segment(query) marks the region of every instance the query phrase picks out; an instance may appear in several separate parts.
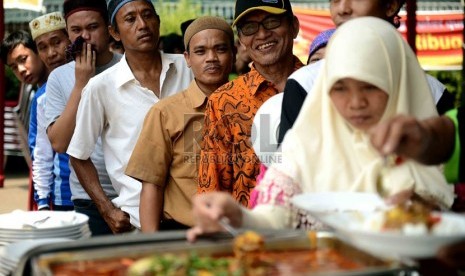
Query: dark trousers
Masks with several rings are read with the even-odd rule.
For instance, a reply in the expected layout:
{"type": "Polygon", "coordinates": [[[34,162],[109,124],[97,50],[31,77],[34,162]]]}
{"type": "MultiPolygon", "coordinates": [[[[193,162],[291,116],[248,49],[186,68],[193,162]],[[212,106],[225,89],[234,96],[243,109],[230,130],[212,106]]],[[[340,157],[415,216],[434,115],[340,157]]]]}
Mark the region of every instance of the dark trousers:
{"type": "Polygon", "coordinates": [[[182,224],[174,220],[162,220],[160,223],[159,229],[160,231],[179,230],[186,230],[190,228],[189,226],[182,224]]]}
{"type": "Polygon", "coordinates": [[[55,211],[70,211],[74,210],[74,207],[73,206],[61,205],[52,205],[52,209],[55,211]]]}
{"type": "Polygon", "coordinates": [[[74,206],[74,210],[79,213],[87,215],[89,218],[88,224],[93,237],[96,236],[109,235],[113,233],[103,218],[100,214],[96,206],[92,200],[78,199],[73,200],[74,206]]]}

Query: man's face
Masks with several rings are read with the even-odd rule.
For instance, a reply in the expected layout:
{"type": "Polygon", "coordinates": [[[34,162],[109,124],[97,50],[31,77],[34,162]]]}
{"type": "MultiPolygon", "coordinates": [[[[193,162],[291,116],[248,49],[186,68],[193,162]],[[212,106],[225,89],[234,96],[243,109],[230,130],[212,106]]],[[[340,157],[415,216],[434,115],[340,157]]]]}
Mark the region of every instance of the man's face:
{"type": "Polygon", "coordinates": [[[90,43],[97,54],[109,51],[109,36],[108,27],[100,12],[94,11],[86,10],[84,11],[79,11],[72,14],[67,18],[67,29],[69,38],[73,43],[77,37],[82,36],[86,43],[90,43]]]}
{"type": "Polygon", "coordinates": [[[246,49],[249,56],[256,65],[263,66],[268,66],[275,65],[286,59],[292,58],[293,40],[297,35],[298,31],[298,23],[297,19],[293,19],[283,15],[275,15],[262,11],[255,11],[248,14],[237,24],[240,42],[246,49]],[[257,33],[249,35],[245,34],[240,30],[249,24],[260,22],[257,33]],[[269,25],[268,29],[263,26],[267,22],[274,22],[280,20],[279,26],[275,28],[270,28],[269,26],[273,26],[276,24],[273,23],[269,25]]]}
{"type": "Polygon", "coordinates": [[[234,53],[231,43],[231,38],[223,31],[215,29],[205,29],[193,35],[189,43],[189,52],[185,52],[185,57],[188,65],[191,69],[200,88],[204,91],[210,91],[212,92],[220,86],[228,81],[229,72],[231,72],[234,58],[234,53]]]}
{"type": "Polygon", "coordinates": [[[135,51],[152,51],[156,50],[158,46],[160,22],[154,10],[150,4],[144,1],[135,1],[125,4],[117,13],[115,18],[118,29],[118,32],[111,26],[111,33],[115,40],[121,41],[126,52],[135,51]]]}
{"type": "Polygon", "coordinates": [[[7,64],[12,70],[16,77],[22,82],[35,85],[42,81],[45,74],[46,69],[44,64],[38,55],[34,51],[26,47],[22,44],[20,44],[10,51],[10,52],[7,56],[7,64]]]}
{"type": "Polygon", "coordinates": [[[63,65],[66,61],[66,56],[65,52],[66,48],[70,43],[70,41],[66,33],[62,30],[58,30],[50,32],[41,35],[34,40],[37,46],[39,56],[46,66],[50,72],[57,67],[63,65]]]}
{"type": "Polygon", "coordinates": [[[331,17],[336,26],[339,26],[343,23],[353,18],[356,18],[364,16],[372,16],[387,20],[388,16],[387,15],[387,10],[389,6],[387,1],[375,0],[330,0],[330,11],[331,17]]]}

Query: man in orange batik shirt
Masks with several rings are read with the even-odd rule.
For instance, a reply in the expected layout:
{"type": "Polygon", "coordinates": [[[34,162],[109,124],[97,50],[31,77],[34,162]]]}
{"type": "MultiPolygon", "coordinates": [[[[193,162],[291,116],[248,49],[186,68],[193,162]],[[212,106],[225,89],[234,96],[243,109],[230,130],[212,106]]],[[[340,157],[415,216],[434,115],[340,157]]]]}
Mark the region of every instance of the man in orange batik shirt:
{"type": "Polygon", "coordinates": [[[289,0],[266,1],[258,0],[236,0],[234,25],[237,29],[240,43],[244,46],[253,63],[251,71],[222,86],[211,95],[206,109],[204,134],[199,171],[199,183],[198,192],[223,191],[230,192],[234,198],[244,206],[248,206],[250,194],[256,183],[256,178],[259,172],[260,162],[252,147],[251,134],[253,119],[260,106],[269,98],[283,91],[288,75],[304,65],[293,54],[293,39],[297,36],[299,28],[298,19],[293,14],[289,0]]]}

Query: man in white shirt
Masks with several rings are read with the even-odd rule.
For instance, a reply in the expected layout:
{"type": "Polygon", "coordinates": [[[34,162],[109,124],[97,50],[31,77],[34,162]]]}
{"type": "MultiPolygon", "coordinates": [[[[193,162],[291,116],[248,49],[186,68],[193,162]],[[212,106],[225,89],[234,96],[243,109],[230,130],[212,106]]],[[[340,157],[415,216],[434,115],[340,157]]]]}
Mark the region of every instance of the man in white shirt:
{"type": "Polygon", "coordinates": [[[193,77],[182,55],[166,54],[157,51],[159,36],[160,19],[152,3],[147,0],[111,0],[108,4],[108,10],[111,25],[110,31],[115,40],[121,41],[125,49],[125,54],[119,63],[101,74],[91,79],[83,91],[77,114],[75,131],[68,148],[67,152],[70,156],[71,163],[83,185],[86,189],[102,214],[108,214],[116,210],[121,210],[129,216],[132,225],[140,229],[139,214],[139,202],[141,187],[140,182],[124,174],[125,169],[141,130],[144,118],[150,107],[160,99],[174,94],[187,88],[193,77]],[[104,157],[107,171],[118,196],[112,200],[107,197],[100,187],[93,163],[89,158],[99,137],[102,139],[104,157]]]}
{"type": "MultiPolygon", "coordinates": [[[[77,111],[81,96],[82,90],[90,78],[106,70],[118,62],[122,56],[109,51],[108,11],[105,0],[64,0],[63,5],[63,11],[69,37],[74,45],[66,50],[75,60],[56,68],[50,75],[47,82],[45,115],[47,120],[47,135],[54,150],[59,153],[65,153],[74,132],[77,111]],[[81,51],[78,46],[79,41],[83,41],[81,51]]],[[[125,225],[130,226],[129,219],[123,216],[122,212],[114,213],[106,217],[101,214],[76,175],[74,169],[70,166],[71,172],[69,180],[73,203],[75,211],[84,214],[89,217],[88,224],[93,236],[113,234],[113,230],[108,225],[126,221],[125,225]]],[[[113,198],[117,196],[106,171],[104,162],[102,146],[100,142],[94,149],[92,155],[92,161],[96,168],[100,183],[107,196],[113,198]]]]}

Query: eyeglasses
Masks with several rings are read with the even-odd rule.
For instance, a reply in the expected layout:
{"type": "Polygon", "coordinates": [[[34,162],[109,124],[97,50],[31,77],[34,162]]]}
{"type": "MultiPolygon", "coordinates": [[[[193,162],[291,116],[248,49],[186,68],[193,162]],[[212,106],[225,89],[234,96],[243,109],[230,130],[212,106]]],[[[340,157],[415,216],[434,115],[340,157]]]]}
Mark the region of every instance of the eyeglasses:
{"type": "Polygon", "coordinates": [[[270,16],[260,22],[253,21],[249,21],[245,22],[242,24],[237,26],[239,30],[243,35],[248,36],[252,35],[258,32],[259,30],[260,24],[264,29],[269,30],[275,29],[281,26],[282,20],[283,17],[274,16],[270,16]]]}

